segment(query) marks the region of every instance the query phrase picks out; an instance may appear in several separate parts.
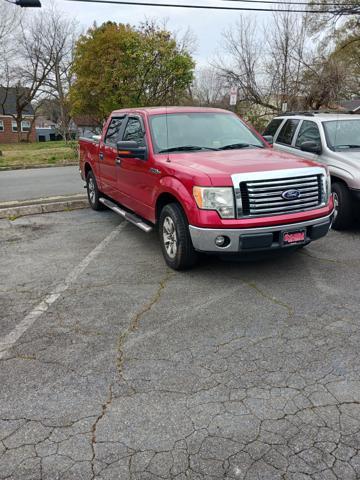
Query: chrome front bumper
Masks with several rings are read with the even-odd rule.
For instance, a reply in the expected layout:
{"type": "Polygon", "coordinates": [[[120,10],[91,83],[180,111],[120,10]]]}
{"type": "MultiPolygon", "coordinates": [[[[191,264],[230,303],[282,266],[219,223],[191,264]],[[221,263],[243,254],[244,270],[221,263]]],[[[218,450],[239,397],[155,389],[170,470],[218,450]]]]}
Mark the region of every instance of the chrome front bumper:
{"type": "Polygon", "coordinates": [[[326,235],[331,226],[333,213],[328,216],[303,222],[266,227],[242,229],[221,229],[201,228],[189,225],[189,229],[193,245],[195,250],[199,251],[215,253],[232,253],[261,250],[273,250],[281,248],[290,248],[282,246],[280,240],[280,233],[286,231],[293,231],[301,229],[306,229],[306,243],[326,235]],[[215,244],[215,239],[219,236],[227,236],[229,240],[228,246],[220,247],[215,244]],[[262,238],[266,244],[262,244],[262,238]],[[251,248],[252,243],[255,247],[251,248]]]}

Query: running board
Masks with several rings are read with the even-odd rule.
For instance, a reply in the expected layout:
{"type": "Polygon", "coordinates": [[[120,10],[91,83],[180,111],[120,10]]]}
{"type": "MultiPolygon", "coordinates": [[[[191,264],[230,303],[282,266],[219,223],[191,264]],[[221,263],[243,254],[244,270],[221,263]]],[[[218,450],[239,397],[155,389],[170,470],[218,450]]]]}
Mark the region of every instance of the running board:
{"type": "Polygon", "coordinates": [[[116,213],[142,230],[147,233],[150,233],[153,229],[153,227],[149,225],[143,220],[135,214],[128,212],[112,201],[100,196],[99,201],[107,207],[114,211],[116,213]]]}

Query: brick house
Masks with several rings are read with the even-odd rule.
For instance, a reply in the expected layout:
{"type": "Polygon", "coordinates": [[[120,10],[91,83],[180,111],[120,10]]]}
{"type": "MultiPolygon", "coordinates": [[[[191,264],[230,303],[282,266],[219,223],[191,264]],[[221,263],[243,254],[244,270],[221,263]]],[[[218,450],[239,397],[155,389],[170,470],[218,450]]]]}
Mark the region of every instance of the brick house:
{"type": "MultiPolygon", "coordinates": [[[[15,119],[16,113],[16,92],[15,88],[6,88],[0,87],[0,143],[19,143],[19,136],[17,130],[17,124],[15,119]]],[[[23,118],[21,124],[21,134],[20,141],[25,141],[36,142],[36,134],[34,118],[34,111],[31,105],[28,105],[23,112],[23,118]]]]}

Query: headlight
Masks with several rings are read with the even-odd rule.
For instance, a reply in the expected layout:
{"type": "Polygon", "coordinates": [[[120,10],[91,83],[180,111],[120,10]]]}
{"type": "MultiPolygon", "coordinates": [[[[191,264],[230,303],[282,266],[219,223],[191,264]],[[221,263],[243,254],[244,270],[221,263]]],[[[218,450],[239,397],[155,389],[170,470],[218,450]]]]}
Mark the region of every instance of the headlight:
{"type": "Polygon", "coordinates": [[[219,214],[221,218],[235,218],[234,198],[233,191],[232,187],[201,187],[195,186],[193,189],[193,194],[197,205],[200,209],[211,210],[216,210],[219,214]]]}
{"type": "Polygon", "coordinates": [[[330,195],[331,197],[332,190],[331,181],[331,177],[329,172],[327,172],[327,199],[329,202],[330,195]]]}
{"type": "Polygon", "coordinates": [[[326,169],[326,174],[323,175],[322,178],[323,183],[322,183],[324,195],[324,202],[327,204],[329,201],[331,193],[331,178],[328,169],[326,169]]]}

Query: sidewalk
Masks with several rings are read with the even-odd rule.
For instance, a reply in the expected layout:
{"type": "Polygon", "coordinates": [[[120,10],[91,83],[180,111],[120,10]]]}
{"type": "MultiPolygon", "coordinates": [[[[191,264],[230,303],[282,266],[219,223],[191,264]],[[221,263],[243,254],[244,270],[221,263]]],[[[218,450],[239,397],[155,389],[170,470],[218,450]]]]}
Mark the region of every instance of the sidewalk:
{"type": "Polygon", "coordinates": [[[81,180],[77,166],[71,166],[69,167],[56,167],[39,169],[17,170],[0,172],[0,218],[18,217],[18,216],[69,210],[77,208],[84,208],[88,206],[84,182],[81,180]]]}
{"type": "Polygon", "coordinates": [[[84,183],[80,178],[78,166],[70,166],[66,167],[57,167],[36,169],[0,171],[0,203],[14,201],[19,201],[58,196],[84,194],[84,183]]]}

